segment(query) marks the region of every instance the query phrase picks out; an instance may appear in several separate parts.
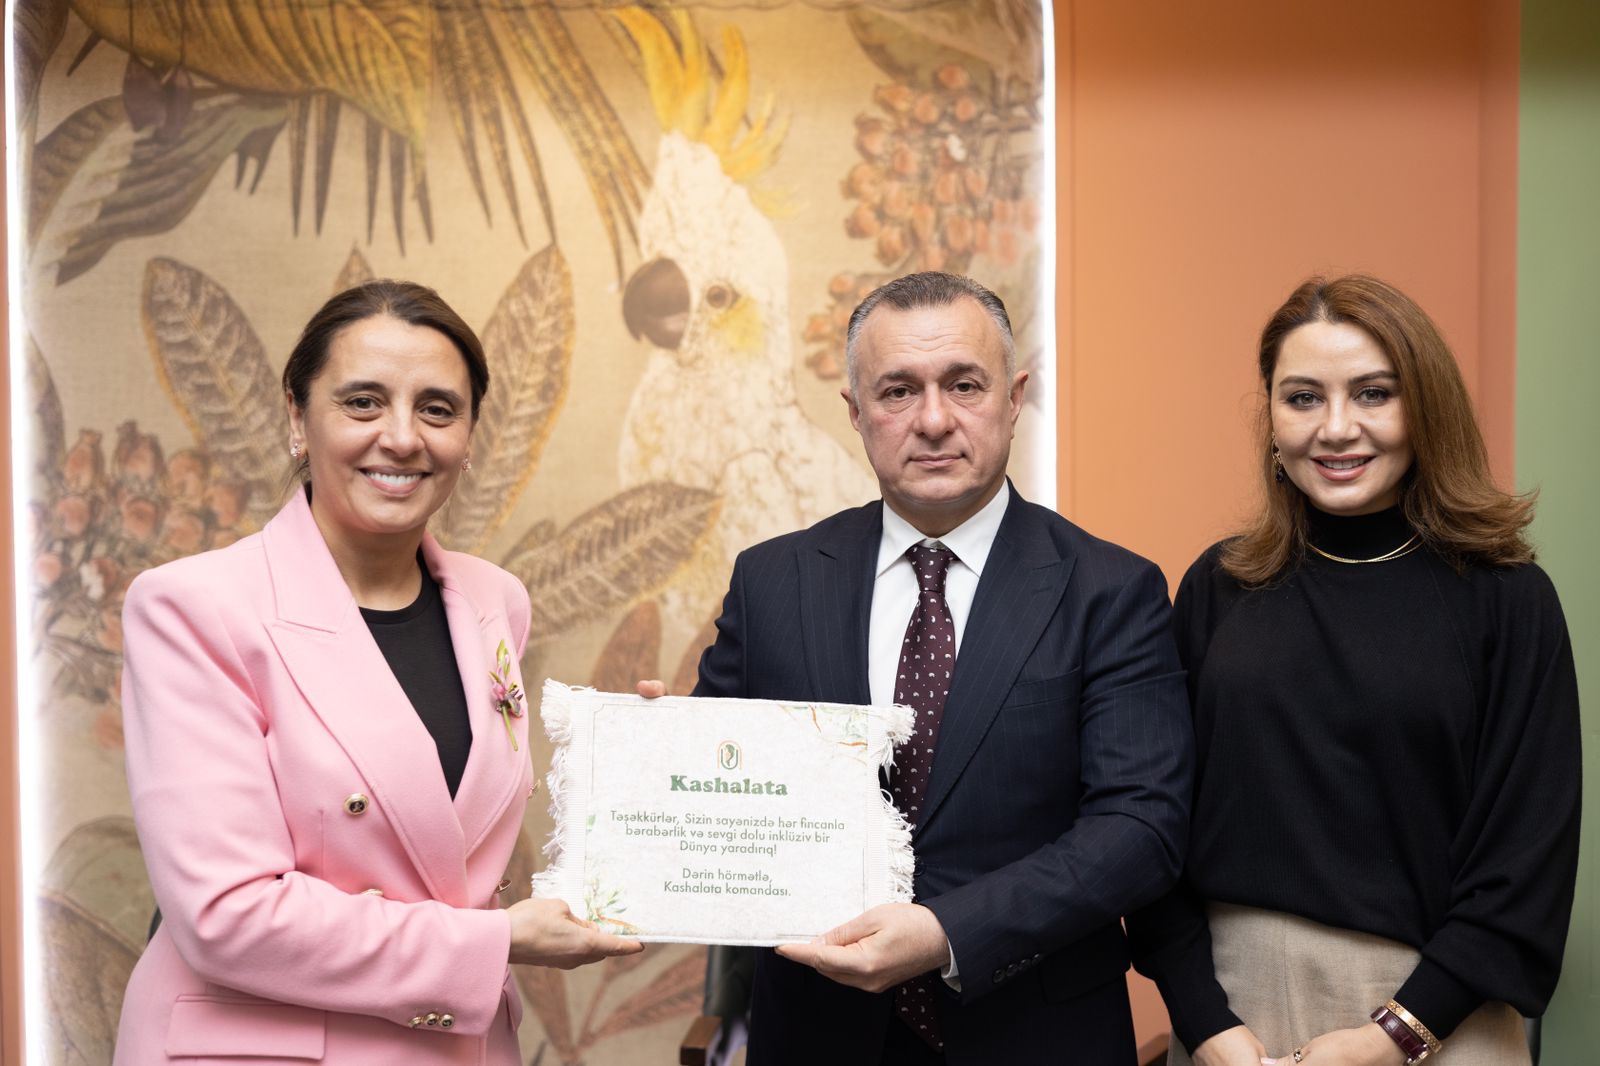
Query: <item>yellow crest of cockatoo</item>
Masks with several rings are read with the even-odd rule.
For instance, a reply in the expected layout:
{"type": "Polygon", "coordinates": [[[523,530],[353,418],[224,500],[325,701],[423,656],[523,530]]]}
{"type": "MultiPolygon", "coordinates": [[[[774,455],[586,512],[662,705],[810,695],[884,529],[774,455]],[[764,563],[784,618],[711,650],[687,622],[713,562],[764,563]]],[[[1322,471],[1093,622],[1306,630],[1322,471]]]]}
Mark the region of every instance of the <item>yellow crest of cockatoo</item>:
{"type": "Polygon", "coordinates": [[[639,47],[652,103],[663,132],[677,132],[690,141],[703,144],[716,155],[725,174],[734,181],[746,181],[772,164],[784,137],[783,126],[773,127],[774,97],[769,93],[750,128],[740,135],[749,99],[749,60],[742,34],[732,25],[723,26],[724,72],[720,87],[713,95],[706,50],[687,12],[674,8],[672,15],[681,45],[674,42],[664,26],[654,17],[637,7],[612,12],[639,47]]]}

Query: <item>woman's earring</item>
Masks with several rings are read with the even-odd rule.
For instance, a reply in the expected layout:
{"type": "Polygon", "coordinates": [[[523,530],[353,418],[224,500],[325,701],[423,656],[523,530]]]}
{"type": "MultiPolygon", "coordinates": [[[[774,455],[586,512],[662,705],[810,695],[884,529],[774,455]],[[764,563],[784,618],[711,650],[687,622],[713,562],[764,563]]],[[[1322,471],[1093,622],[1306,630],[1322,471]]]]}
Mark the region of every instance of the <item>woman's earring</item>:
{"type": "Polygon", "coordinates": [[[291,441],[290,453],[291,459],[299,459],[302,449],[300,443],[291,441]]]}
{"type": "Polygon", "coordinates": [[[1281,484],[1285,479],[1286,475],[1282,460],[1281,452],[1275,437],[1272,440],[1272,450],[1271,457],[1275,466],[1274,477],[1276,482],[1281,484]]]}
{"type": "Polygon", "coordinates": [[[461,462],[461,470],[464,472],[470,472],[472,468],[470,455],[466,455],[461,462]]]}

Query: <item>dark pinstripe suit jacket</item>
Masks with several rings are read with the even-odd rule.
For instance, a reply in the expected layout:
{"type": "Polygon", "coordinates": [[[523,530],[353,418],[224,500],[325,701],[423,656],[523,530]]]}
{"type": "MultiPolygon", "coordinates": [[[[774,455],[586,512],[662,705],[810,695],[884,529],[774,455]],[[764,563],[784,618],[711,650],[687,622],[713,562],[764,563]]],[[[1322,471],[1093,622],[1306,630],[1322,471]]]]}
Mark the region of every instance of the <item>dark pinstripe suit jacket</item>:
{"type": "MultiPolygon", "coordinates": [[[[1123,975],[1128,961],[1119,916],[1161,895],[1177,878],[1186,841],[1193,745],[1184,679],[1169,632],[1167,587],[1156,566],[1022,499],[1013,490],[966,624],[914,845],[917,853],[916,899],[936,912],[953,946],[963,991],[944,996],[940,1007],[949,1064],[1069,1062],[1072,1034],[1059,1031],[1060,1003],[1123,975]]],[[[874,503],[748,549],[737,560],[714,643],[702,657],[697,695],[869,703],[867,627],[881,530],[881,503],[874,503]]],[[[878,1063],[893,996],[853,991],[764,950],[757,959],[750,1063],[878,1063]]]]}

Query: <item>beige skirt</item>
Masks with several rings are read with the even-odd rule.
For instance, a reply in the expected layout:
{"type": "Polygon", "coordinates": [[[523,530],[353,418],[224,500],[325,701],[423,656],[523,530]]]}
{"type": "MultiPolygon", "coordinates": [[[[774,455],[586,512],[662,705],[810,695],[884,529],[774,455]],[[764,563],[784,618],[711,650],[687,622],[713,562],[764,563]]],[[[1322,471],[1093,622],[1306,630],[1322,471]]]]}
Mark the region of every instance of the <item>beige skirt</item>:
{"type": "MultiPolygon", "coordinates": [[[[1387,1001],[1409,976],[1420,958],[1417,949],[1381,937],[1327,926],[1285,913],[1227,904],[1207,904],[1216,975],[1228,996],[1230,1007],[1265,1045],[1269,1055],[1287,1060],[1294,1047],[1326,1032],[1366,1024],[1373,1009],[1387,1001]]],[[[1509,1004],[1487,1003],[1468,1017],[1428,1062],[1446,1066],[1529,1066],[1530,1060],[1522,1019],[1509,1004]]],[[[1168,1066],[1190,1066],[1192,1059],[1175,1038],[1168,1056],[1168,1066]]]]}

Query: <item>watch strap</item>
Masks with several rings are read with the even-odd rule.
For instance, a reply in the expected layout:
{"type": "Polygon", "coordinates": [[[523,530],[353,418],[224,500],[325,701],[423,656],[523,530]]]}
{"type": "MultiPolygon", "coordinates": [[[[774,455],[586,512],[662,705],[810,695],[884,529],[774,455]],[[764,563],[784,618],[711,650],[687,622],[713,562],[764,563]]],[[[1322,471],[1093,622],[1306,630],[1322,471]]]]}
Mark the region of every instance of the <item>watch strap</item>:
{"type": "Polygon", "coordinates": [[[1401,1017],[1387,1006],[1374,1010],[1370,1017],[1399,1047],[1406,1056],[1407,1065],[1423,1061],[1433,1050],[1425,1039],[1408,1025],[1401,1017]]]}

